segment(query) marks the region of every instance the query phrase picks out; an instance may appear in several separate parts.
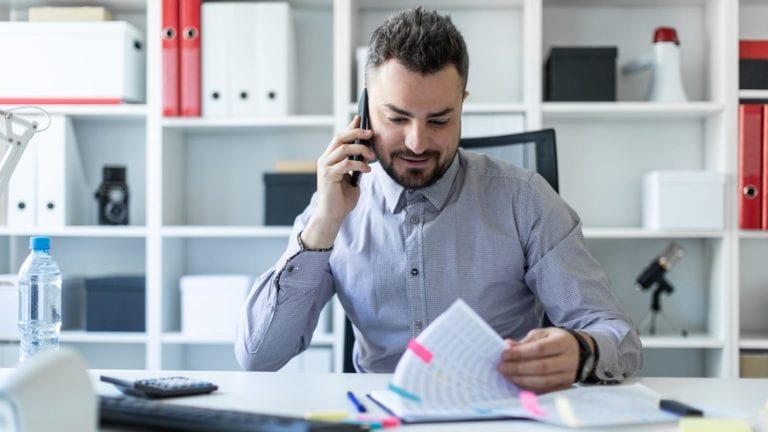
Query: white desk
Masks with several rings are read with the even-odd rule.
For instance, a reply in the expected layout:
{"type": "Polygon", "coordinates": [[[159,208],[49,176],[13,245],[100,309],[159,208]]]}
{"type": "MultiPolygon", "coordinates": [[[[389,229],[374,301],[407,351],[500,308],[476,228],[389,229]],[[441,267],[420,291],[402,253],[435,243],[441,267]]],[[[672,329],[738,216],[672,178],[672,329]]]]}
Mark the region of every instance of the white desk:
{"type": "MultiPolygon", "coordinates": [[[[371,390],[385,388],[391,376],[387,374],[324,374],[300,373],[287,374],[233,372],[104,370],[91,372],[97,382],[99,373],[130,379],[158,376],[182,375],[206,379],[219,385],[220,390],[210,395],[172,399],[173,403],[301,416],[307,411],[330,410],[353,410],[346,398],[346,391],[351,390],[361,397],[371,390]]],[[[644,378],[639,381],[656,391],[666,398],[673,398],[704,409],[715,408],[720,411],[747,416],[758,413],[763,408],[768,396],[768,379],[741,379],[735,380],[702,378],[644,378]]],[[[563,430],[531,421],[508,420],[504,421],[465,423],[408,425],[397,430],[418,431],[538,431],[563,430]]],[[[633,431],[640,430],[677,431],[677,423],[666,423],[649,427],[613,428],[609,430],[633,431]]],[[[98,382],[97,387],[100,394],[117,394],[116,390],[110,385],[98,382]]],[[[385,413],[366,397],[365,404],[373,413],[385,413]]],[[[753,429],[768,431],[768,426],[759,424],[753,429]]],[[[0,374],[11,372],[7,369],[0,370],[0,374]]]]}

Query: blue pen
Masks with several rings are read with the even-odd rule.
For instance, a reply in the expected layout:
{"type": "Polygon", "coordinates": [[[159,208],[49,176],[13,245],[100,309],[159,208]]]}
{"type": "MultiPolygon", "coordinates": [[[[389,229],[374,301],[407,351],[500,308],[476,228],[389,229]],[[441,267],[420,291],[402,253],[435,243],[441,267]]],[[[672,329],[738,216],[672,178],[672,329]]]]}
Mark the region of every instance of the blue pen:
{"type": "Polygon", "coordinates": [[[359,401],[352,391],[348,391],[347,393],[347,397],[354,406],[359,413],[363,413],[367,412],[367,410],[365,406],[359,401]]]}

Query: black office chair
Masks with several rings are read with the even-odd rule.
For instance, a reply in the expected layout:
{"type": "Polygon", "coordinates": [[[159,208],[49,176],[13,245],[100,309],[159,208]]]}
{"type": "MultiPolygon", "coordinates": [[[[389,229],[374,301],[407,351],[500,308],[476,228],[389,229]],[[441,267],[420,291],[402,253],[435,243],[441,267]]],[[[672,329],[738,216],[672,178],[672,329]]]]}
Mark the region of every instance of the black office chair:
{"type": "MultiPolygon", "coordinates": [[[[518,165],[534,170],[544,177],[555,191],[559,193],[555,132],[552,128],[513,134],[472,138],[461,138],[460,147],[508,160],[518,165]]],[[[353,360],[354,335],[351,321],[347,317],[345,321],[344,338],[343,372],[355,372],[353,360]]],[[[545,315],[542,325],[546,327],[552,324],[545,315]]]]}

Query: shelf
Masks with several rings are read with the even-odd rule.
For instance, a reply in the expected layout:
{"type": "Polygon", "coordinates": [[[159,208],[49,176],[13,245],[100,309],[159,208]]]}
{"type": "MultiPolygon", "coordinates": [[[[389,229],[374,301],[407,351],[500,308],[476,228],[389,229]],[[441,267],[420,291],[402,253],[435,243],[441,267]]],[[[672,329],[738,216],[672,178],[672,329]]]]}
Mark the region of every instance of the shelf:
{"type": "Polygon", "coordinates": [[[738,233],[739,238],[744,239],[753,239],[764,240],[768,239],[768,230],[740,230],[738,233]]]}
{"type": "Polygon", "coordinates": [[[0,226],[0,235],[19,236],[34,236],[69,237],[115,238],[138,238],[145,237],[147,233],[146,227],[142,226],[86,226],[44,227],[31,227],[29,228],[0,226]]]}
{"type": "Polygon", "coordinates": [[[553,6],[580,7],[588,6],[609,7],[665,7],[678,6],[705,5],[711,0],[543,0],[544,7],[553,6]]]}
{"type": "MultiPolygon", "coordinates": [[[[469,114],[525,114],[527,110],[526,106],[521,103],[467,103],[463,105],[462,114],[466,115],[469,114]]],[[[350,115],[353,115],[357,113],[357,103],[349,104],[348,110],[350,115]]]]}
{"type": "Polygon", "coordinates": [[[739,344],[739,349],[747,349],[768,350],[768,334],[745,334],[740,337],[739,344]]]}
{"type": "MultiPolygon", "coordinates": [[[[144,12],[146,9],[146,0],[100,0],[99,5],[104,6],[114,13],[131,12],[144,12]]],[[[10,7],[16,9],[25,9],[29,7],[40,6],[50,6],[52,3],[48,0],[10,0],[10,7]]],[[[86,3],[81,0],[57,0],[55,3],[56,6],[81,6],[86,3]]]]}
{"type": "MultiPolygon", "coordinates": [[[[24,104],[19,104],[15,105],[4,105],[0,108],[9,109],[20,107],[32,106],[42,108],[51,115],[66,115],[78,119],[92,120],[96,119],[103,120],[144,120],[147,114],[147,106],[143,104],[93,105],[88,104],[82,105],[46,105],[24,104]]],[[[12,111],[15,113],[22,114],[41,114],[39,110],[33,109],[21,109],[12,111]]],[[[44,127],[45,123],[39,126],[44,127]]]]}
{"type": "Polygon", "coordinates": [[[526,114],[526,107],[524,104],[508,103],[466,103],[463,107],[462,114],[484,114],[488,113],[497,114],[526,114]]]}
{"type": "MultiPolygon", "coordinates": [[[[523,5],[524,0],[473,0],[471,3],[464,0],[425,0],[417,4],[429,9],[438,9],[442,10],[449,9],[466,9],[489,8],[514,7],[519,7],[523,5]]],[[[393,11],[414,7],[412,0],[391,0],[384,2],[377,0],[359,0],[357,3],[361,9],[370,10],[393,11]]]]}
{"type": "Polygon", "coordinates": [[[738,93],[739,99],[764,99],[768,100],[768,90],[739,90],[738,93]]]}
{"type": "Polygon", "coordinates": [[[60,334],[60,342],[67,343],[113,343],[117,344],[130,343],[147,343],[147,335],[142,332],[100,332],[78,331],[65,331],[60,334]]]}
{"type": "Polygon", "coordinates": [[[644,349],[653,348],[688,349],[717,349],[722,348],[726,345],[723,340],[706,334],[692,334],[687,337],[677,336],[641,336],[642,345],[644,349]]]}
{"type": "Polygon", "coordinates": [[[304,128],[332,128],[334,125],[334,118],[330,115],[294,115],[290,116],[267,118],[262,117],[256,118],[243,118],[239,117],[231,118],[180,117],[176,118],[163,118],[162,125],[168,129],[197,130],[225,130],[230,131],[260,129],[291,128],[301,127],[304,128]]]}
{"type": "Polygon", "coordinates": [[[205,237],[220,238],[233,238],[254,237],[258,238],[279,237],[289,237],[292,227],[288,226],[166,226],[161,229],[162,237],[175,238],[201,238],[205,237]]]}
{"type": "Polygon", "coordinates": [[[541,107],[545,120],[582,119],[657,119],[706,118],[712,115],[721,113],[724,108],[723,104],[708,102],[669,103],[635,102],[544,102],[541,107]]]}
{"type": "Polygon", "coordinates": [[[699,238],[722,238],[725,232],[719,231],[653,231],[640,228],[593,228],[587,227],[582,230],[586,239],[681,239],[690,238],[694,239],[699,238]]]}
{"type": "MultiPolygon", "coordinates": [[[[168,332],[163,334],[161,338],[162,342],[166,344],[185,345],[233,345],[234,335],[189,335],[179,332],[168,332]]],[[[332,346],[335,341],[335,336],[331,334],[316,334],[313,338],[311,346],[332,346]]]]}

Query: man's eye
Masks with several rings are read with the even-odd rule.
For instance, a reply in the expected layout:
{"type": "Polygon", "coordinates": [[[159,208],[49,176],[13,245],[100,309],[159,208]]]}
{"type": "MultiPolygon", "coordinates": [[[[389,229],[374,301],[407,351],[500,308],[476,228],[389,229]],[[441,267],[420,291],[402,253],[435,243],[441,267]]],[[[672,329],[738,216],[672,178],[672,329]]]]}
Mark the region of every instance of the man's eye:
{"type": "Polygon", "coordinates": [[[406,121],[406,119],[405,118],[397,117],[395,118],[389,118],[390,121],[394,123],[401,123],[406,121]]]}
{"type": "Polygon", "coordinates": [[[438,119],[433,119],[429,121],[431,125],[432,124],[435,125],[440,126],[444,125],[448,123],[448,120],[438,119]]]}

